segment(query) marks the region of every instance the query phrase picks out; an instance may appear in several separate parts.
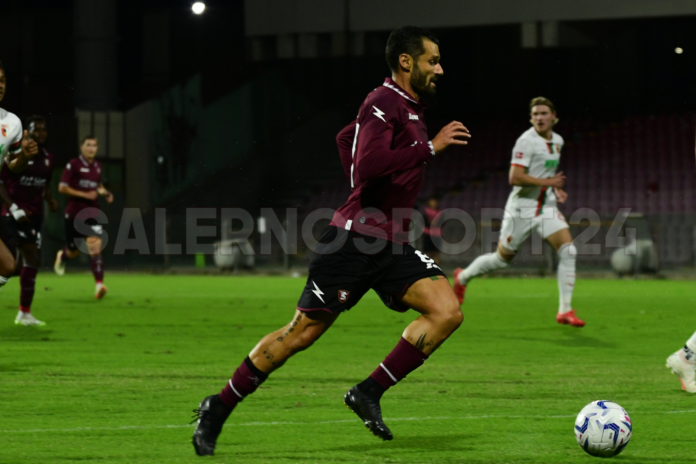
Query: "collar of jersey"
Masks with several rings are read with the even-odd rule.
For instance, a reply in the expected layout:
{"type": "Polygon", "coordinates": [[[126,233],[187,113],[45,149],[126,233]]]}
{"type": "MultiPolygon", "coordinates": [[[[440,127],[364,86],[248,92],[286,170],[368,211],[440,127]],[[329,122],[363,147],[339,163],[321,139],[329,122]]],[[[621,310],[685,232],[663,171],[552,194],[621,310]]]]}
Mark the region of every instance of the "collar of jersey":
{"type": "Polygon", "coordinates": [[[420,103],[412,98],[410,95],[390,78],[386,78],[383,86],[391,89],[404,98],[420,106],[420,103]]]}

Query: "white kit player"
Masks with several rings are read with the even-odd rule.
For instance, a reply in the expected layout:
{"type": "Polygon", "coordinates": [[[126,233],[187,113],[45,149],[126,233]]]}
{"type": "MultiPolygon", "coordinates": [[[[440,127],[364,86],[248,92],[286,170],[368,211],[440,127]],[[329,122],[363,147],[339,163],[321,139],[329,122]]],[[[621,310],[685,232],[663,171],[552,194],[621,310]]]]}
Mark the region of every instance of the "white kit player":
{"type": "MultiPolygon", "coordinates": [[[[22,130],[22,125],[20,119],[12,113],[0,108],[0,164],[6,163],[12,172],[20,172],[26,167],[27,161],[38,153],[38,146],[35,141],[27,140],[27,132],[22,130]]],[[[6,284],[15,271],[15,259],[4,243],[0,239],[0,288],[6,284]]],[[[24,313],[20,310],[14,323],[24,325],[43,325],[43,322],[36,320],[31,313],[24,313]]],[[[4,67],[0,62],[0,102],[4,97],[7,85],[4,67]]],[[[26,217],[26,213],[15,204],[12,204],[9,210],[13,217],[18,221],[26,217]]]]}
{"type": "Polygon", "coordinates": [[[686,343],[684,347],[667,358],[666,367],[671,369],[673,373],[678,375],[681,381],[682,389],[690,393],[696,393],[696,333],[694,333],[686,343]]]}
{"type": "Polygon", "coordinates": [[[514,146],[509,177],[513,189],[506,204],[497,251],[479,256],[465,270],[457,269],[454,273],[454,290],[462,304],[466,287],[471,279],[490,272],[508,267],[520,246],[535,229],[557,252],[559,263],[557,272],[560,301],[556,319],[558,323],[582,328],[586,323],[576,317],[571,301],[574,287],[577,249],[573,244],[567,223],[562,213],[557,209],[556,204],[566,202],[567,194],[563,189],[565,177],[561,172],[557,173],[563,141],[562,137],[553,131],[554,124],[558,121],[553,103],[546,98],[538,97],[531,100],[530,107],[532,127],[521,135],[514,146]]]}

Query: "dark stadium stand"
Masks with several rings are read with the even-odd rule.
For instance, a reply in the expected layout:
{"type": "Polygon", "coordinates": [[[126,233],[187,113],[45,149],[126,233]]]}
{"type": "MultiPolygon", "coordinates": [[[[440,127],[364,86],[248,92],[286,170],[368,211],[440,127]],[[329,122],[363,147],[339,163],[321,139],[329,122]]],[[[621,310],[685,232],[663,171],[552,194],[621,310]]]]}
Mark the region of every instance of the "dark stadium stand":
{"type": "MultiPolygon", "coordinates": [[[[579,208],[588,207],[598,212],[603,219],[612,219],[620,208],[627,208],[650,216],[662,264],[689,265],[692,259],[694,217],[696,213],[696,166],[694,154],[694,131],[696,120],[693,114],[664,114],[660,115],[634,115],[617,122],[597,123],[586,117],[564,118],[556,129],[565,139],[560,168],[567,176],[568,203],[562,208],[568,216],[579,208]]],[[[478,219],[481,208],[503,208],[510,191],[507,176],[511,150],[515,140],[526,128],[501,122],[487,124],[482,127],[471,128],[474,137],[470,146],[458,152],[453,150],[435,159],[429,166],[421,195],[422,201],[432,194],[442,194],[441,208],[462,208],[478,219]]],[[[303,209],[307,212],[320,207],[338,208],[349,195],[349,182],[342,176],[311,196],[303,209]]]]}

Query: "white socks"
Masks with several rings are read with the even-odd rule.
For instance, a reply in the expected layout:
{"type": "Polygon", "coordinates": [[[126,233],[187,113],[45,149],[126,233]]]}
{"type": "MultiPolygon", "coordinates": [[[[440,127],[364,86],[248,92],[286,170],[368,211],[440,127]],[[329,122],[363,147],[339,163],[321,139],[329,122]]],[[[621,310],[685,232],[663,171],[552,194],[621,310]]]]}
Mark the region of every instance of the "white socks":
{"type": "Polygon", "coordinates": [[[459,274],[459,283],[462,285],[466,285],[468,281],[475,277],[497,270],[506,268],[510,265],[506,260],[501,257],[497,252],[493,252],[479,256],[465,269],[459,274]]]}
{"type": "MultiPolygon", "coordinates": [[[[559,260],[557,274],[559,293],[559,313],[566,313],[572,309],[571,303],[575,282],[576,259],[577,249],[571,242],[560,247],[557,253],[559,260]]],[[[497,270],[507,268],[510,264],[496,252],[480,255],[465,269],[458,275],[460,285],[466,285],[468,281],[478,276],[497,270]]],[[[694,347],[692,349],[696,350],[696,334],[692,338],[694,347]]]]}
{"type": "Polygon", "coordinates": [[[572,243],[561,245],[557,253],[559,260],[557,274],[559,293],[559,308],[558,313],[566,313],[572,309],[571,303],[575,282],[576,261],[577,249],[572,243]]]}

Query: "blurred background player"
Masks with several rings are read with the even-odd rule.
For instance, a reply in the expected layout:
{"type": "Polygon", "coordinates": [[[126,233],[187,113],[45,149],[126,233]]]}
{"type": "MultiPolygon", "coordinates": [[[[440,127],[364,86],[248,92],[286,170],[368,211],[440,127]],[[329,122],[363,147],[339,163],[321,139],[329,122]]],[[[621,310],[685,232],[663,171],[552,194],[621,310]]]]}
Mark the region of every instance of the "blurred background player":
{"type": "Polygon", "coordinates": [[[687,341],[684,347],[668,357],[666,363],[666,367],[671,369],[673,373],[679,376],[682,387],[682,389],[690,393],[696,393],[696,332],[687,341]]]}
{"type": "Polygon", "coordinates": [[[84,238],[90,255],[92,272],[95,279],[95,298],[100,299],[106,295],[107,289],[104,285],[104,269],[101,253],[103,228],[96,220],[98,209],[97,197],[101,194],[109,204],[113,201],[113,196],[101,183],[102,166],[95,158],[98,151],[98,142],[96,137],[90,135],[83,138],[80,148],[81,155],[68,163],[62,175],[58,192],[69,196],[65,212],[65,234],[66,246],[57,253],[54,268],[55,272],[60,276],[64,274],[67,261],[78,256],[80,252],[76,244],[76,239],[84,238]],[[76,217],[81,211],[80,217],[89,227],[91,231],[87,235],[77,230],[75,224],[76,217]]]}
{"type": "MultiPolygon", "coordinates": [[[[38,153],[38,146],[36,142],[27,138],[27,131],[23,131],[21,121],[16,115],[0,108],[0,163],[12,171],[17,172],[25,168],[29,160],[38,153]]],[[[0,240],[0,288],[6,284],[15,271],[15,259],[2,240],[0,240]]],[[[28,325],[44,325],[44,323],[35,319],[31,314],[20,311],[15,320],[15,324],[28,325]]],[[[3,64],[0,61],[0,102],[4,99],[7,87],[7,82],[3,64]]],[[[20,209],[16,204],[9,212],[16,218],[21,216],[20,209]]]]}
{"type": "Polygon", "coordinates": [[[58,210],[58,203],[52,196],[50,185],[54,163],[53,156],[44,147],[47,137],[46,121],[40,116],[33,116],[28,121],[27,127],[30,138],[36,142],[39,148],[39,153],[27,162],[26,166],[19,172],[12,172],[6,163],[0,169],[0,198],[3,202],[2,211],[2,224],[9,245],[17,249],[21,258],[17,260],[17,270],[20,276],[20,304],[16,322],[34,321],[38,324],[43,324],[31,316],[31,306],[35,290],[35,283],[38,270],[41,264],[41,231],[43,219],[43,201],[47,201],[50,211],[58,210]]]}
{"type": "Polygon", "coordinates": [[[556,173],[559,164],[563,138],[552,130],[558,120],[553,102],[543,97],[536,97],[530,103],[531,122],[533,126],[521,135],[514,146],[508,182],[514,187],[506,204],[497,251],[479,256],[465,269],[456,269],[454,288],[460,302],[463,302],[466,286],[471,279],[490,272],[508,267],[520,245],[536,230],[557,252],[559,263],[557,273],[559,293],[559,306],[556,319],[558,323],[571,325],[575,327],[582,327],[586,324],[577,317],[571,303],[575,280],[576,258],[577,250],[573,244],[568,225],[562,213],[557,209],[556,204],[565,202],[568,195],[564,190],[565,178],[562,172],[556,173]]]}
{"type": "Polygon", "coordinates": [[[440,201],[438,196],[432,194],[428,200],[422,211],[424,219],[423,240],[422,251],[432,258],[440,266],[440,251],[434,241],[440,240],[441,234],[440,223],[442,218],[437,215],[440,213],[440,201]]]}

